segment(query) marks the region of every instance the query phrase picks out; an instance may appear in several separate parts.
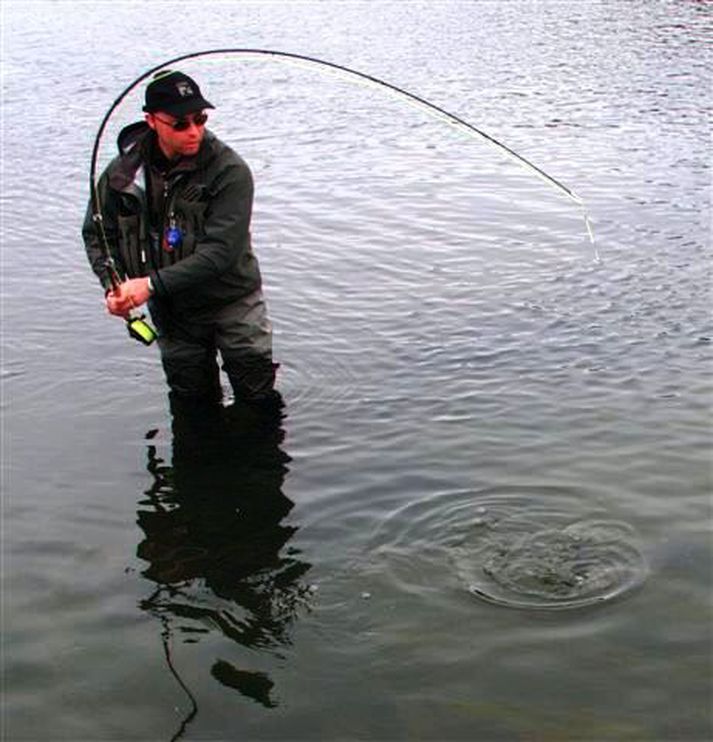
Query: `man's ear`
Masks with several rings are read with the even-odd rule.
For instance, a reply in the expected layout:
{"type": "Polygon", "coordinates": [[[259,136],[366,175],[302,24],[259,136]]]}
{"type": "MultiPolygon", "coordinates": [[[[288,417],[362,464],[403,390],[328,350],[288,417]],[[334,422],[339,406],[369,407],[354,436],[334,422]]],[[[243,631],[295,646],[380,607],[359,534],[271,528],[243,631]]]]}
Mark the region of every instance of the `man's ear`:
{"type": "Polygon", "coordinates": [[[146,113],[145,115],[145,119],[148,125],[151,129],[155,130],[155,123],[153,115],[150,113],[146,113]]]}

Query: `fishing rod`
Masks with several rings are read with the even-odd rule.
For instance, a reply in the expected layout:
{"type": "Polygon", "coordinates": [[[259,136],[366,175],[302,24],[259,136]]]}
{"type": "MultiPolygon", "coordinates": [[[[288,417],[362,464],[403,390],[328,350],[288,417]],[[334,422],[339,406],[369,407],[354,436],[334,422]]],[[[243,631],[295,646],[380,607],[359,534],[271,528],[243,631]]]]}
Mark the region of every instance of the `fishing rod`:
{"type": "MultiPolygon", "coordinates": [[[[101,122],[94,141],[90,167],[90,186],[92,215],[97,228],[101,249],[105,256],[106,265],[114,287],[114,280],[119,278],[104,228],[101,205],[96,178],[97,161],[102,137],[112,114],[131,91],[142,82],[158,71],[186,60],[216,55],[233,55],[271,58],[333,72],[392,92],[452,125],[482,139],[518,164],[531,172],[574,203],[583,209],[583,214],[590,241],[595,242],[584,200],[572,190],[527,159],[490,135],[459,117],[415,94],[377,77],[339,64],[303,54],[259,48],[218,48],[189,53],[174,57],[150,68],[137,77],[122,91],[109,108],[101,122]]],[[[143,323],[148,330],[142,339],[143,327],[137,329],[140,341],[150,343],[154,338],[148,339],[153,331],[147,323],[143,323]]],[[[129,323],[129,333],[134,335],[129,323]]]]}

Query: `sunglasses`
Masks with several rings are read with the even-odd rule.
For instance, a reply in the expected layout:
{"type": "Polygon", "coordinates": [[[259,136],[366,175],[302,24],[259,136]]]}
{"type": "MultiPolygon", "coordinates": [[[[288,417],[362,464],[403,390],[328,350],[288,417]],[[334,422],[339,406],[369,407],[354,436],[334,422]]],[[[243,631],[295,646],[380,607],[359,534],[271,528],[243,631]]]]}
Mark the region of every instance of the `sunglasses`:
{"type": "Polygon", "coordinates": [[[173,121],[169,121],[159,117],[154,114],[154,117],[163,123],[171,127],[175,131],[179,132],[187,130],[192,122],[197,128],[202,126],[208,121],[208,116],[204,111],[193,115],[192,117],[179,119],[173,121]]]}

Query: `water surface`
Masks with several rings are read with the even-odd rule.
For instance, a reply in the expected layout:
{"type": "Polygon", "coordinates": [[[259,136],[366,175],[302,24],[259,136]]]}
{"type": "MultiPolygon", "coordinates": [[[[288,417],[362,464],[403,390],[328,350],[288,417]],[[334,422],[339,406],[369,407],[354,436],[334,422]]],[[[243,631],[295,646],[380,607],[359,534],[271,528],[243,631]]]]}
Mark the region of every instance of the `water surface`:
{"type": "MultiPolygon", "coordinates": [[[[288,739],[700,740],[711,737],[711,463],[710,96],[709,7],[704,3],[253,3],[7,3],[3,3],[3,498],[4,734],[8,740],[288,739]],[[209,126],[249,161],[257,183],[253,236],[264,274],[286,407],[280,426],[263,425],[234,407],[225,421],[171,415],[156,353],[130,341],[117,321],[105,315],[79,239],[94,132],[115,95],[147,68],[181,53],[222,46],[264,47],[317,56],[383,78],[458,114],[550,172],[586,199],[595,226],[597,261],[578,208],[487,146],[372,87],[276,61],[209,58],[184,65],[218,106],[209,126]]],[[[118,129],[135,118],[142,99],[137,90],[112,119],[100,156],[107,163],[118,129]]]]}

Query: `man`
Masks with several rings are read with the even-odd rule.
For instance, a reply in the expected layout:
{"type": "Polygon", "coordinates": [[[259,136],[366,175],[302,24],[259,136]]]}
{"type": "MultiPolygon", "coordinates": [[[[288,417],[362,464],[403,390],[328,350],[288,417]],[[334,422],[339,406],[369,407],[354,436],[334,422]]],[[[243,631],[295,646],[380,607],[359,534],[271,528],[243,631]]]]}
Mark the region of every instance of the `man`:
{"type": "Polygon", "coordinates": [[[89,206],[82,230],[89,261],[106,291],[106,307],[112,314],[126,318],[132,309],[147,302],[157,331],[163,367],[173,398],[218,401],[221,397],[217,356],[218,350],[237,399],[248,402],[274,402],[280,396],[273,390],[277,365],[272,362],[272,336],[261,288],[262,284],[258,263],[251,246],[250,225],[253,197],[253,180],[246,162],[205,128],[206,112],[215,107],[204,98],[195,80],[180,72],[167,70],[156,75],[145,91],[145,120],[127,126],[118,136],[119,154],[109,165],[97,183],[104,228],[123,282],[114,290],[89,206]]]}

